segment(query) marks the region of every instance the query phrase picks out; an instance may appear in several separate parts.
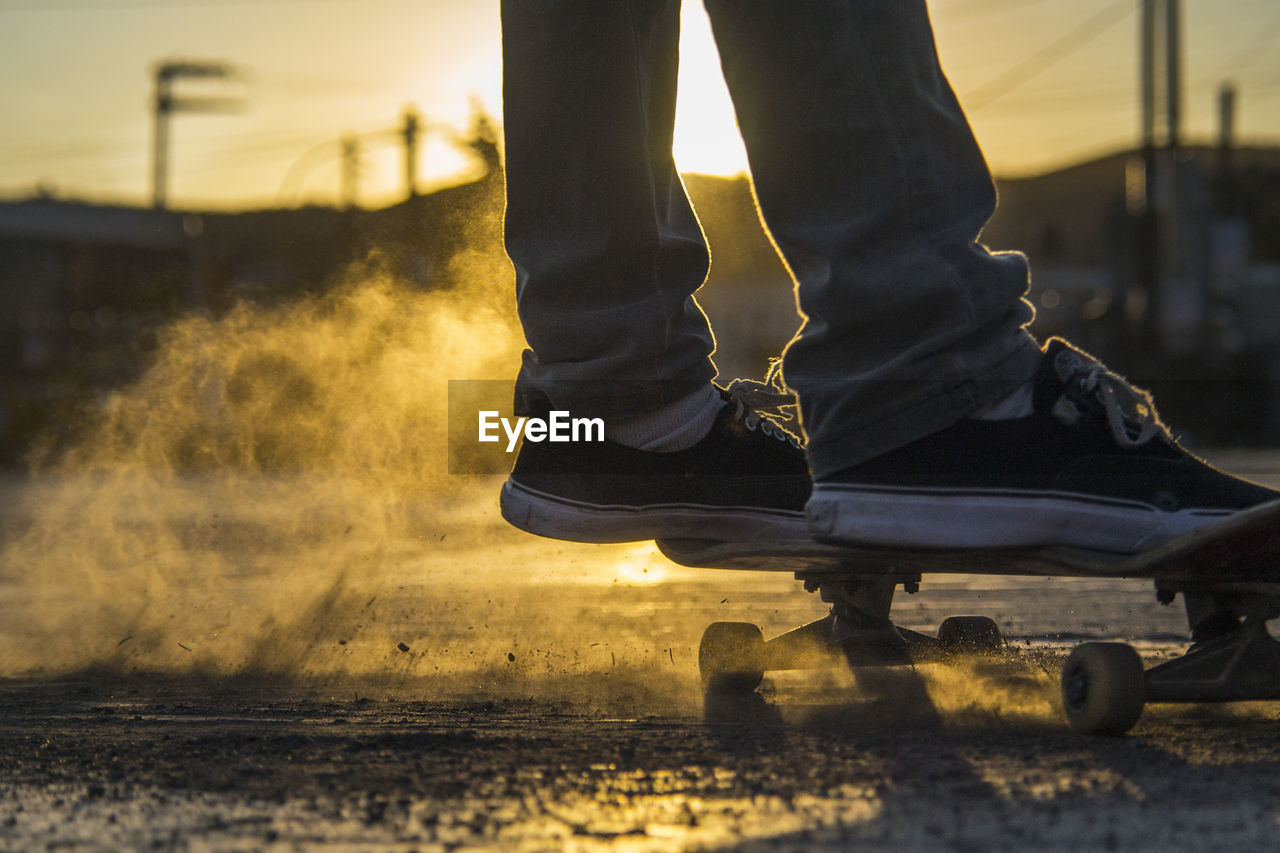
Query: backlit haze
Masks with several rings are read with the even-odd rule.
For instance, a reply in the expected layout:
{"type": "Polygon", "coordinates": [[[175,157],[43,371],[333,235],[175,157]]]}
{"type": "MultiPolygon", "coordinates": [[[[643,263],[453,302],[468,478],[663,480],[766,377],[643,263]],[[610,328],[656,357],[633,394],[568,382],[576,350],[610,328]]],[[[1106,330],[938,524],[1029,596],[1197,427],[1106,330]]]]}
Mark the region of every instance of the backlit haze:
{"type": "MultiPolygon", "coordinates": [[[[0,196],[19,199],[41,190],[63,197],[145,204],[149,191],[151,67],[161,59],[221,60],[245,69],[244,80],[234,84],[181,81],[180,94],[244,97],[245,107],[235,114],[178,114],[173,124],[171,202],[174,207],[232,208],[335,201],[339,186],[337,158],[323,156],[345,134],[360,134],[365,146],[358,201],[367,207],[390,203],[402,197],[400,151],[390,134],[411,104],[433,125],[465,133],[475,105],[500,117],[502,88],[497,0],[16,0],[1,0],[0,196]]],[[[993,170],[1003,175],[1032,173],[1134,144],[1137,134],[1136,57],[1139,0],[1082,0],[1077,4],[1036,0],[936,0],[930,4],[944,67],[965,104],[993,170]]],[[[1266,0],[1184,0],[1185,139],[1210,142],[1216,133],[1216,90],[1227,79],[1239,86],[1237,130],[1242,141],[1273,142],[1280,137],[1280,6],[1266,0]]],[[[684,11],[683,61],[676,152],[683,171],[733,175],[746,167],[701,4],[688,2],[684,11]]],[[[475,166],[437,131],[428,133],[421,155],[421,190],[457,181],[475,166]]]]}

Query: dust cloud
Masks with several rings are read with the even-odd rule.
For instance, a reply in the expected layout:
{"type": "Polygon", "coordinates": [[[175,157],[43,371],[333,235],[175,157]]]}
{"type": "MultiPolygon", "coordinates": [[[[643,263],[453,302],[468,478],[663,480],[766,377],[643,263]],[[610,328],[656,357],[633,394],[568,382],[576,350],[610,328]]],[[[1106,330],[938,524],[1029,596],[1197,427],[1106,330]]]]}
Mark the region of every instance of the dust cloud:
{"type": "MultiPolygon", "coordinates": [[[[241,304],[223,317],[187,316],[163,330],[154,363],[138,381],[108,397],[69,449],[38,464],[5,514],[18,519],[0,554],[0,575],[9,614],[0,651],[0,676],[52,676],[81,671],[306,677],[375,673],[400,677],[455,670],[442,648],[423,648],[424,628],[439,641],[495,610],[485,588],[512,562],[508,552],[531,544],[501,528],[494,479],[449,474],[446,459],[447,381],[512,377],[521,341],[510,304],[510,272],[503,262],[478,253],[457,258],[451,276],[465,283],[432,291],[417,290],[378,273],[359,272],[328,294],[278,308],[241,304]]],[[[512,665],[509,630],[503,634],[502,663],[512,665]]]]}

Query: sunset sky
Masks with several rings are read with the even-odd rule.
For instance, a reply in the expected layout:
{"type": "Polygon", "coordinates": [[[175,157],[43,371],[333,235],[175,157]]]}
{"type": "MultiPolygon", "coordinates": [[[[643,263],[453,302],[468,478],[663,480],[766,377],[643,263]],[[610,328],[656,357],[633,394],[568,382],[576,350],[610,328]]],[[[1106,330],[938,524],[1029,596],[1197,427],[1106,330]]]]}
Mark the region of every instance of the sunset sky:
{"type": "MultiPolygon", "coordinates": [[[[390,138],[376,135],[398,125],[405,107],[412,104],[433,124],[465,131],[474,102],[501,116],[498,0],[0,0],[0,68],[0,198],[22,198],[42,187],[62,197],[145,204],[149,191],[151,70],[155,61],[168,58],[223,60],[245,70],[241,83],[181,85],[183,94],[244,96],[244,110],[228,115],[179,115],[174,120],[171,198],[175,208],[224,208],[334,201],[339,186],[335,140],[349,133],[366,140],[359,200],[370,207],[396,201],[402,193],[398,152],[390,138]]],[[[1137,134],[1137,0],[934,0],[930,4],[943,64],[967,109],[993,169],[1000,174],[1027,174],[1132,144],[1137,134]]],[[[1280,144],[1280,5],[1271,0],[1185,0],[1185,135],[1208,142],[1216,132],[1216,90],[1228,78],[1239,85],[1238,130],[1243,141],[1280,144]]],[[[676,153],[682,170],[733,175],[746,167],[704,15],[697,2],[686,2],[676,153]]],[[[458,180],[471,166],[439,133],[431,133],[420,160],[424,188],[458,180]]]]}

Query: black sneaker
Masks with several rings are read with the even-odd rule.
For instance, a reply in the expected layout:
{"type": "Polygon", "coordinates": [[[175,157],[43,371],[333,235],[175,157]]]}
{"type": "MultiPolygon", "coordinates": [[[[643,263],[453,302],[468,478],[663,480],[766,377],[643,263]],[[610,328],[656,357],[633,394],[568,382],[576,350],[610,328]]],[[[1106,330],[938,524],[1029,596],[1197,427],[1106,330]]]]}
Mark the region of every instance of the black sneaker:
{"type": "Polygon", "coordinates": [[[552,538],[585,542],[619,542],[666,538],[696,538],[741,541],[808,538],[804,510],[812,486],[803,447],[795,436],[747,405],[740,395],[721,392],[727,401],[706,438],[689,449],[673,452],[640,451],[614,442],[524,443],[500,497],[502,516],[521,530],[552,538]]]}
{"type": "Polygon", "coordinates": [[[1057,339],[1050,341],[1034,383],[1034,413],[1012,420],[964,420],[940,432],[817,482],[808,509],[811,535],[822,541],[844,544],[977,548],[1065,545],[1123,553],[1142,551],[1249,507],[1279,498],[1280,493],[1223,473],[1181,448],[1158,418],[1149,394],[1134,388],[1086,354],[1057,339]]]}

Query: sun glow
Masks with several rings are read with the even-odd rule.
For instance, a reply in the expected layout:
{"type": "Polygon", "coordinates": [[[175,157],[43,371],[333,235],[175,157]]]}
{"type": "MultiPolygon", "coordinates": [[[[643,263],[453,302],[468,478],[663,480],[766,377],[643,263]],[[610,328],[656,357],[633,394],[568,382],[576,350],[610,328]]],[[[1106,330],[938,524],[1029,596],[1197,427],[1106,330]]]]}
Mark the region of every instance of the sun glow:
{"type": "Polygon", "coordinates": [[[722,78],[718,55],[707,17],[700,3],[685,3],[682,10],[681,61],[677,110],[673,151],[678,168],[683,172],[722,175],[735,175],[747,172],[747,157],[738,133],[731,100],[722,78]]]}
{"type": "Polygon", "coordinates": [[[642,585],[657,584],[670,579],[672,573],[670,563],[663,558],[652,543],[646,543],[628,550],[620,559],[605,568],[600,577],[608,580],[630,585],[642,585]]]}

